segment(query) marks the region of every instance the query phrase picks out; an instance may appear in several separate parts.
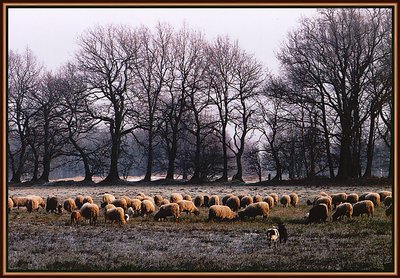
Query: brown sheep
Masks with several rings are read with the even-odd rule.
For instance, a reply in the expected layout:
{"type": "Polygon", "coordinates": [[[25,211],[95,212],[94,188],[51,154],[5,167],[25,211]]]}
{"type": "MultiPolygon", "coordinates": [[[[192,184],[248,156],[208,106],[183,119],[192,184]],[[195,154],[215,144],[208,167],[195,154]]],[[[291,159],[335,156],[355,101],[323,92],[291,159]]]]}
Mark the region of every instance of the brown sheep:
{"type": "Polygon", "coordinates": [[[116,208],[115,205],[111,204],[107,204],[104,208],[104,216],[106,219],[106,214],[107,210],[111,209],[116,208]]]}
{"type": "Polygon", "coordinates": [[[157,194],[154,196],[154,201],[155,205],[160,206],[161,206],[161,201],[162,203],[163,197],[161,195],[157,194]]]}
{"type": "Polygon", "coordinates": [[[160,204],[161,206],[167,204],[168,204],[171,202],[167,199],[163,199],[160,204]]]}
{"type": "Polygon", "coordinates": [[[92,197],[90,196],[84,196],[83,200],[83,204],[88,203],[94,204],[92,203],[94,203],[92,197]]]}
{"type": "Polygon", "coordinates": [[[332,215],[332,220],[335,221],[338,219],[343,219],[345,215],[349,219],[353,218],[352,217],[353,211],[353,207],[351,203],[341,203],[343,204],[338,205],[335,212],[332,215]]]}
{"type": "Polygon", "coordinates": [[[210,196],[208,194],[204,194],[203,196],[204,202],[203,206],[206,207],[211,207],[209,206],[209,202],[210,196]]]}
{"type": "Polygon", "coordinates": [[[262,202],[263,200],[263,198],[259,195],[257,195],[253,197],[253,203],[262,202]]]}
{"type": "Polygon", "coordinates": [[[8,212],[10,212],[12,207],[14,206],[14,204],[13,200],[9,197],[8,198],[8,212]]]}
{"type": "Polygon", "coordinates": [[[321,197],[316,200],[314,205],[322,204],[326,204],[329,211],[333,210],[332,209],[332,199],[328,197],[321,197]]]}
{"type": "Polygon", "coordinates": [[[128,208],[127,202],[125,198],[121,198],[119,199],[115,199],[112,203],[115,207],[119,207],[124,208],[122,209],[126,212],[128,208]]]}
{"type": "Polygon", "coordinates": [[[237,211],[239,210],[240,206],[240,199],[238,197],[234,196],[231,197],[227,199],[226,204],[231,210],[236,212],[237,211]]]}
{"type": "Polygon", "coordinates": [[[133,198],[133,199],[137,199],[141,201],[145,198],[144,197],[140,195],[138,195],[133,198]]]}
{"type": "Polygon", "coordinates": [[[352,193],[348,195],[347,196],[346,202],[353,204],[358,202],[359,200],[358,194],[354,193],[352,193]]]}
{"type": "Polygon", "coordinates": [[[63,206],[66,211],[71,212],[77,209],[77,207],[74,200],[71,198],[69,198],[64,201],[63,206]]]}
{"type": "Polygon", "coordinates": [[[362,216],[362,214],[367,214],[369,218],[369,216],[373,217],[374,211],[374,205],[372,201],[368,200],[364,200],[358,202],[353,205],[353,217],[362,216]]]}
{"type": "Polygon", "coordinates": [[[289,194],[290,199],[290,203],[293,207],[297,207],[296,206],[299,202],[299,198],[297,194],[293,192],[289,194]]]}
{"type": "MultiPolygon", "coordinates": [[[[32,199],[37,201],[40,207],[45,208],[46,204],[43,199],[42,197],[34,195],[29,195],[25,197],[28,199],[32,199]]],[[[39,207],[36,209],[39,210],[39,207]]]]}
{"type": "Polygon", "coordinates": [[[237,218],[237,213],[233,212],[228,206],[218,205],[212,205],[209,209],[208,220],[206,221],[222,221],[226,219],[227,220],[232,220],[237,218]]]}
{"type": "Polygon", "coordinates": [[[393,200],[392,201],[392,196],[387,196],[384,200],[383,202],[386,207],[390,206],[392,204],[393,200]]]}
{"type": "Polygon", "coordinates": [[[283,206],[284,207],[288,207],[290,203],[290,199],[291,200],[289,195],[283,195],[280,200],[280,202],[283,206]]]}
{"type": "Polygon", "coordinates": [[[274,198],[271,196],[266,196],[263,200],[263,201],[268,203],[270,208],[273,208],[275,204],[274,198]]]}
{"type": "Polygon", "coordinates": [[[139,192],[136,197],[140,197],[139,196],[143,198],[147,196],[142,192],[139,192]]]}
{"type": "Polygon", "coordinates": [[[168,216],[172,216],[174,219],[174,221],[177,221],[179,217],[180,213],[180,209],[178,204],[176,203],[170,203],[168,204],[167,204],[160,206],[159,211],[155,214],[154,219],[154,220],[159,221],[160,219],[164,219],[166,220],[168,216]]]}
{"type": "Polygon", "coordinates": [[[87,202],[83,204],[80,210],[80,213],[82,217],[89,220],[89,224],[92,225],[96,224],[97,223],[97,219],[99,216],[99,208],[96,204],[92,204],[92,203],[87,202]]]}
{"type": "Polygon", "coordinates": [[[231,197],[235,195],[232,194],[228,194],[224,196],[221,201],[222,203],[222,205],[226,205],[227,200],[231,197]]]}
{"type": "Polygon", "coordinates": [[[312,208],[310,210],[308,214],[308,222],[311,223],[325,222],[328,217],[328,208],[326,204],[321,203],[316,205],[312,208]]]}
{"type": "Polygon", "coordinates": [[[135,202],[133,201],[138,199],[132,199],[129,197],[125,196],[121,196],[120,199],[125,199],[127,204],[127,207],[132,207],[132,203],[135,202]]]}
{"type": "Polygon", "coordinates": [[[378,193],[380,197],[381,202],[383,199],[384,201],[386,197],[391,196],[392,196],[392,192],[390,191],[382,191],[378,192],[378,193]]]}
{"type": "Polygon", "coordinates": [[[107,223],[107,220],[113,221],[117,221],[120,227],[122,224],[126,224],[124,211],[122,207],[114,207],[116,208],[107,209],[105,213],[105,223],[107,223]]]}
{"type": "Polygon", "coordinates": [[[333,209],[336,209],[336,206],[344,202],[346,202],[347,198],[347,194],[345,193],[335,193],[337,194],[333,194],[331,195],[332,201],[333,209]]]}
{"type": "Polygon", "coordinates": [[[108,204],[112,203],[115,199],[115,195],[114,197],[113,195],[108,193],[104,193],[102,197],[102,201],[101,206],[103,208],[108,204]]]}
{"type": "Polygon", "coordinates": [[[56,212],[58,210],[58,206],[61,205],[59,200],[58,197],[54,196],[50,196],[47,198],[46,205],[46,212],[56,212]]]}
{"type": "Polygon", "coordinates": [[[27,210],[30,214],[33,210],[38,210],[39,206],[39,204],[37,200],[35,199],[28,199],[26,205],[27,210]]]}
{"type": "Polygon", "coordinates": [[[211,195],[209,200],[208,202],[208,206],[210,207],[214,205],[220,205],[220,201],[219,196],[215,195],[211,195]]]}
{"type": "Polygon", "coordinates": [[[172,193],[170,197],[170,203],[177,203],[182,200],[183,200],[183,196],[179,193],[172,193]]]}
{"type": "Polygon", "coordinates": [[[82,207],[84,198],[82,195],[78,195],[75,199],[75,203],[78,209],[80,209],[82,207]]]}
{"type": "Polygon", "coordinates": [[[184,200],[182,200],[177,203],[179,206],[180,212],[186,212],[188,215],[189,211],[190,213],[194,213],[195,215],[199,215],[200,213],[199,209],[196,207],[192,201],[184,200]]]}
{"type": "Polygon", "coordinates": [[[132,212],[134,213],[130,216],[134,216],[135,214],[139,214],[139,213],[141,209],[141,204],[142,202],[140,200],[136,199],[132,199],[131,206],[129,206],[128,211],[129,213],[129,208],[131,208],[131,212],[132,212]]]}
{"type": "Polygon", "coordinates": [[[279,198],[278,194],[274,193],[267,194],[270,196],[274,199],[274,203],[277,204],[278,204],[279,200],[279,198]]]}
{"type": "Polygon", "coordinates": [[[70,222],[71,226],[75,223],[76,224],[78,224],[81,220],[81,215],[79,210],[74,210],[73,212],[72,210],[71,217],[71,224],[70,222]]]}
{"type": "Polygon", "coordinates": [[[253,204],[253,198],[250,196],[244,196],[240,201],[240,208],[244,208],[251,204],[253,204]]]}
{"type": "Polygon", "coordinates": [[[374,206],[379,207],[380,205],[380,195],[377,193],[373,193],[369,194],[365,196],[365,200],[369,200],[373,202],[374,204],[374,206]]]}
{"type": "Polygon", "coordinates": [[[13,202],[13,206],[18,208],[19,209],[21,207],[26,207],[26,203],[27,205],[28,198],[24,197],[16,197],[12,196],[11,198],[13,202]]]}
{"type": "Polygon", "coordinates": [[[372,192],[365,192],[359,196],[359,201],[361,201],[365,200],[365,197],[369,194],[374,193],[372,192]]]}
{"type": "Polygon", "coordinates": [[[183,200],[192,201],[192,197],[189,195],[187,194],[183,196],[183,200]]]}
{"type": "Polygon", "coordinates": [[[257,215],[263,216],[263,218],[267,218],[269,215],[269,207],[268,203],[264,202],[258,202],[249,205],[244,209],[238,212],[240,218],[242,219],[245,217],[251,218],[251,217],[255,219],[257,215]]]}
{"type": "Polygon", "coordinates": [[[155,206],[151,201],[147,200],[143,200],[141,206],[141,215],[142,217],[155,212],[155,206]]]}
{"type": "Polygon", "coordinates": [[[194,200],[194,203],[196,207],[200,207],[204,206],[204,196],[202,195],[197,195],[194,200]]]}

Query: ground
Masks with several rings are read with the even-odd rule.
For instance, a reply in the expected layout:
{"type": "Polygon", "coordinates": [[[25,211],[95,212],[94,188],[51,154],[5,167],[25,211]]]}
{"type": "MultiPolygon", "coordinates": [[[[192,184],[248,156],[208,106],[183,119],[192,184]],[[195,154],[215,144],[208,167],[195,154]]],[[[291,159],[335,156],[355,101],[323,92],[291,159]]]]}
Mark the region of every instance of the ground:
{"type": "Polygon", "coordinates": [[[154,221],[152,217],[134,217],[124,226],[105,224],[103,216],[95,227],[85,224],[78,226],[70,226],[68,212],[61,215],[48,213],[41,209],[37,212],[29,214],[24,208],[12,210],[7,219],[8,247],[8,271],[123,271],[136,272],[159,271],[165,272],[178,271],[200,272],[209,271],[226,271],[267,272],[288,271],[293,272],[326,271],[367,272],[392,270],[393,246],[393,218],[385,216],[385,207],[376,208],[374,218],[369,218],[365,216],[332,223],[331,217],[326,223],[314,224],[305,224],[304,215],[311,209],[306,204],[307,199],[321,191],[332,193],[338,192],[359,193],[370,191],[391,190],[389,186],[340,187],[330,186],[282,186],[214,185],[188,186],[184,185],[120,186],[103,186],[97,185],[81,187],[77,186],[8,186],[8,195],[22,196],[32,194],[43,196],[56,195],[62,200],[79,194],[92,196],[98,205],[103,192],[108,192],[118,196],[126,195],[132,197],[141,192],[153,196],[158,193],[167,198],[173,192],[186,193],[192,196],[205,193],[223,196],[228,193],[258,195],[264,195],[274,192],[281,194],[297,192],[300,198],[300,206],[285,208],[278,206],[271,208],[270,218],[219,223],[207,222],[208,209],[202,208],[199,216],[183,214],[179,222],[168,221],[160,222],[154,221]],[[269,247],[266,238],[265,231],[280,221],[284,222],[288,230],[288,243],[269,247]]]}

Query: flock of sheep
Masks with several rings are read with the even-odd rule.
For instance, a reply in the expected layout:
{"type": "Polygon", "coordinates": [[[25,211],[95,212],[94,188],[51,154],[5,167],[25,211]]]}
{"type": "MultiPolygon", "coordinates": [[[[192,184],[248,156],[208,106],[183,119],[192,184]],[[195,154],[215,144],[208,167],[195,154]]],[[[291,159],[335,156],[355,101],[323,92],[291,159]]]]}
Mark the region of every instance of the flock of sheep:
{"type": "MultiPolygon", "coordinates": [[[[208,221],[234,220],[261,216],[265,218],[269,216],[270,209],[280,204],[284,207],[291,206],[296,207],[299,202],[299,196],[294,192],[288,195],[283,195],[279,198],[278,194],[272,193],[264,197],[260,196],[238,195],[229,194],[220,199],[219,195],[197,195],[194,199],[189,195],[183,195],[179,193],[172,193],[168,198],[164,198],[160,195],[148,196],[141,192],[132,198],[125,196],[118,198],[106,192],[102,197],[100,205],[95,204],[92,197],[79,195],[75,199],[69,198],[62,203],[57,196],[47,196],[46,203],[42,197],[31,195],[20,197],[13,196],[8,198],[8,211],[13,207],[26,207],[28,212],[38,211],[40,207],[45,208],[47,212],[56,212],[60,214],[65,210],[71,214],[71,225],[76,224],[85,218],[91,225],[96,223],[103,208],[105,224],[109,221],[124,224],[133,216],[144,216],[154,214],[154,221],[166,220],[169,216],[176,221],[183,212],[200,215],[200,207],[208,207],[208,221]]],[[[329,195],[325,192],[321,192],[307,201],[307,205],[313,206],[305,216],[309,223],[326,221],[332,210],[332,221],[349,217],[365,214],[373,216],[375,207],[379,207],[382,201],[387,208],[386,215],[393,214],[392,195],[390,191],[382,191],[377,193],[367,192],[359,196],[355,194],[338,193],[329,195]]]]}

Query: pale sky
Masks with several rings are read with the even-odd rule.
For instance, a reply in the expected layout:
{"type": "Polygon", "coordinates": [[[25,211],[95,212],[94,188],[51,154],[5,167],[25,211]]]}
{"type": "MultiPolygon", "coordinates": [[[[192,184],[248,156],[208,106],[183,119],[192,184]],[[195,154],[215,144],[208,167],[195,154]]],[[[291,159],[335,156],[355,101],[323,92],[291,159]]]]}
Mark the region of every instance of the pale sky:
{"type": "Polygon", "coordinates": [[[239,41],[239,45],[249,53],[253,54],[271,71],[277,73],[279,65],[275,55],[290,30],[296,29],[302,16],[311,16],[316,14],[316,9],[306,8],[170,8],[17,8],[10,8],[8,15],[8,35],[9,49],[23,51],[26,47],[30,48],[47,69],[54,70],[72,58],[77,48],[77,39],[86,29],[95,25],[122,24],[134,27],[142,24],[152,28],[159,22],[166,22],[178,29],[185,23],[192,28],[202,31],[210,41],[220,35],[228,35],[231,39],[239,41]]]}

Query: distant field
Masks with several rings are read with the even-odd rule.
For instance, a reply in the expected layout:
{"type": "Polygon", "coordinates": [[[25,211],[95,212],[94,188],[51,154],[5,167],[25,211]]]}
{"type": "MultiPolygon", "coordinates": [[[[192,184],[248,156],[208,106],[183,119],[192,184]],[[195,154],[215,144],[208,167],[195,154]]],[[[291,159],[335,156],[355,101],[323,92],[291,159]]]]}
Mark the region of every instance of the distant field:
{"type": "Polygon", "coordinates": [[[203,193],[216,194],[222,196],[228,193],[240,194],[263,195],[274,192],[280,195],[294,191],[299,194],[301,204],[297,207],[283,208],[279,206],[272,208],[268,219],[262,219],[217,223],[207,223],[208,209],[202,208],[199,216],[183,214],[179,222],[155,222],[152,217],[135,217],[122,227],[106,225],[102,216],[97,226],[84,225],[70,227],[68,212],[61,215],[47,213],[42,209],[36,213],[28,214],[24,208],[18,210],[14,208],[8,216],[8,270],[13,271],[139,271],[160,271],[164,272],[177,271],[201,272],[208,271],[252,271],[257,272],[296,271],[346,271],[355,272],[386,271],[385,266],[391,263],[393,256],[393,218],[385,216],[384,207],[376,208],[374,218],[360,217],[333,223],[330,218],[327,223],[315,224],[305,224],[304,215],[311,208],[305,205],[307,198],[322,190],[328,193],[341,192],[353,192],[360,193],[369,191],[392,190],[388,187],[302,187],[278,186],[272,187],[236,186],[218,186],[214,184],[209,186],[119,186],[115,187],[105,186],[71,187],[9,187],[8,194],[18,196],[36,194],[41,196],[56,195],[62,200],[68,197],[74,197],[78,194],[91,195],[98,204],[103,193],[108,191],[116,196],[126,195],[132,197],[141,191],[148,195],[160,194],[167,198],[173,192],[186,193],[194,196],[203,193]],[[265,231],[279,221],[286,223],[289,236],[288,242],[277,247],[268,247],[265,231]]]}

